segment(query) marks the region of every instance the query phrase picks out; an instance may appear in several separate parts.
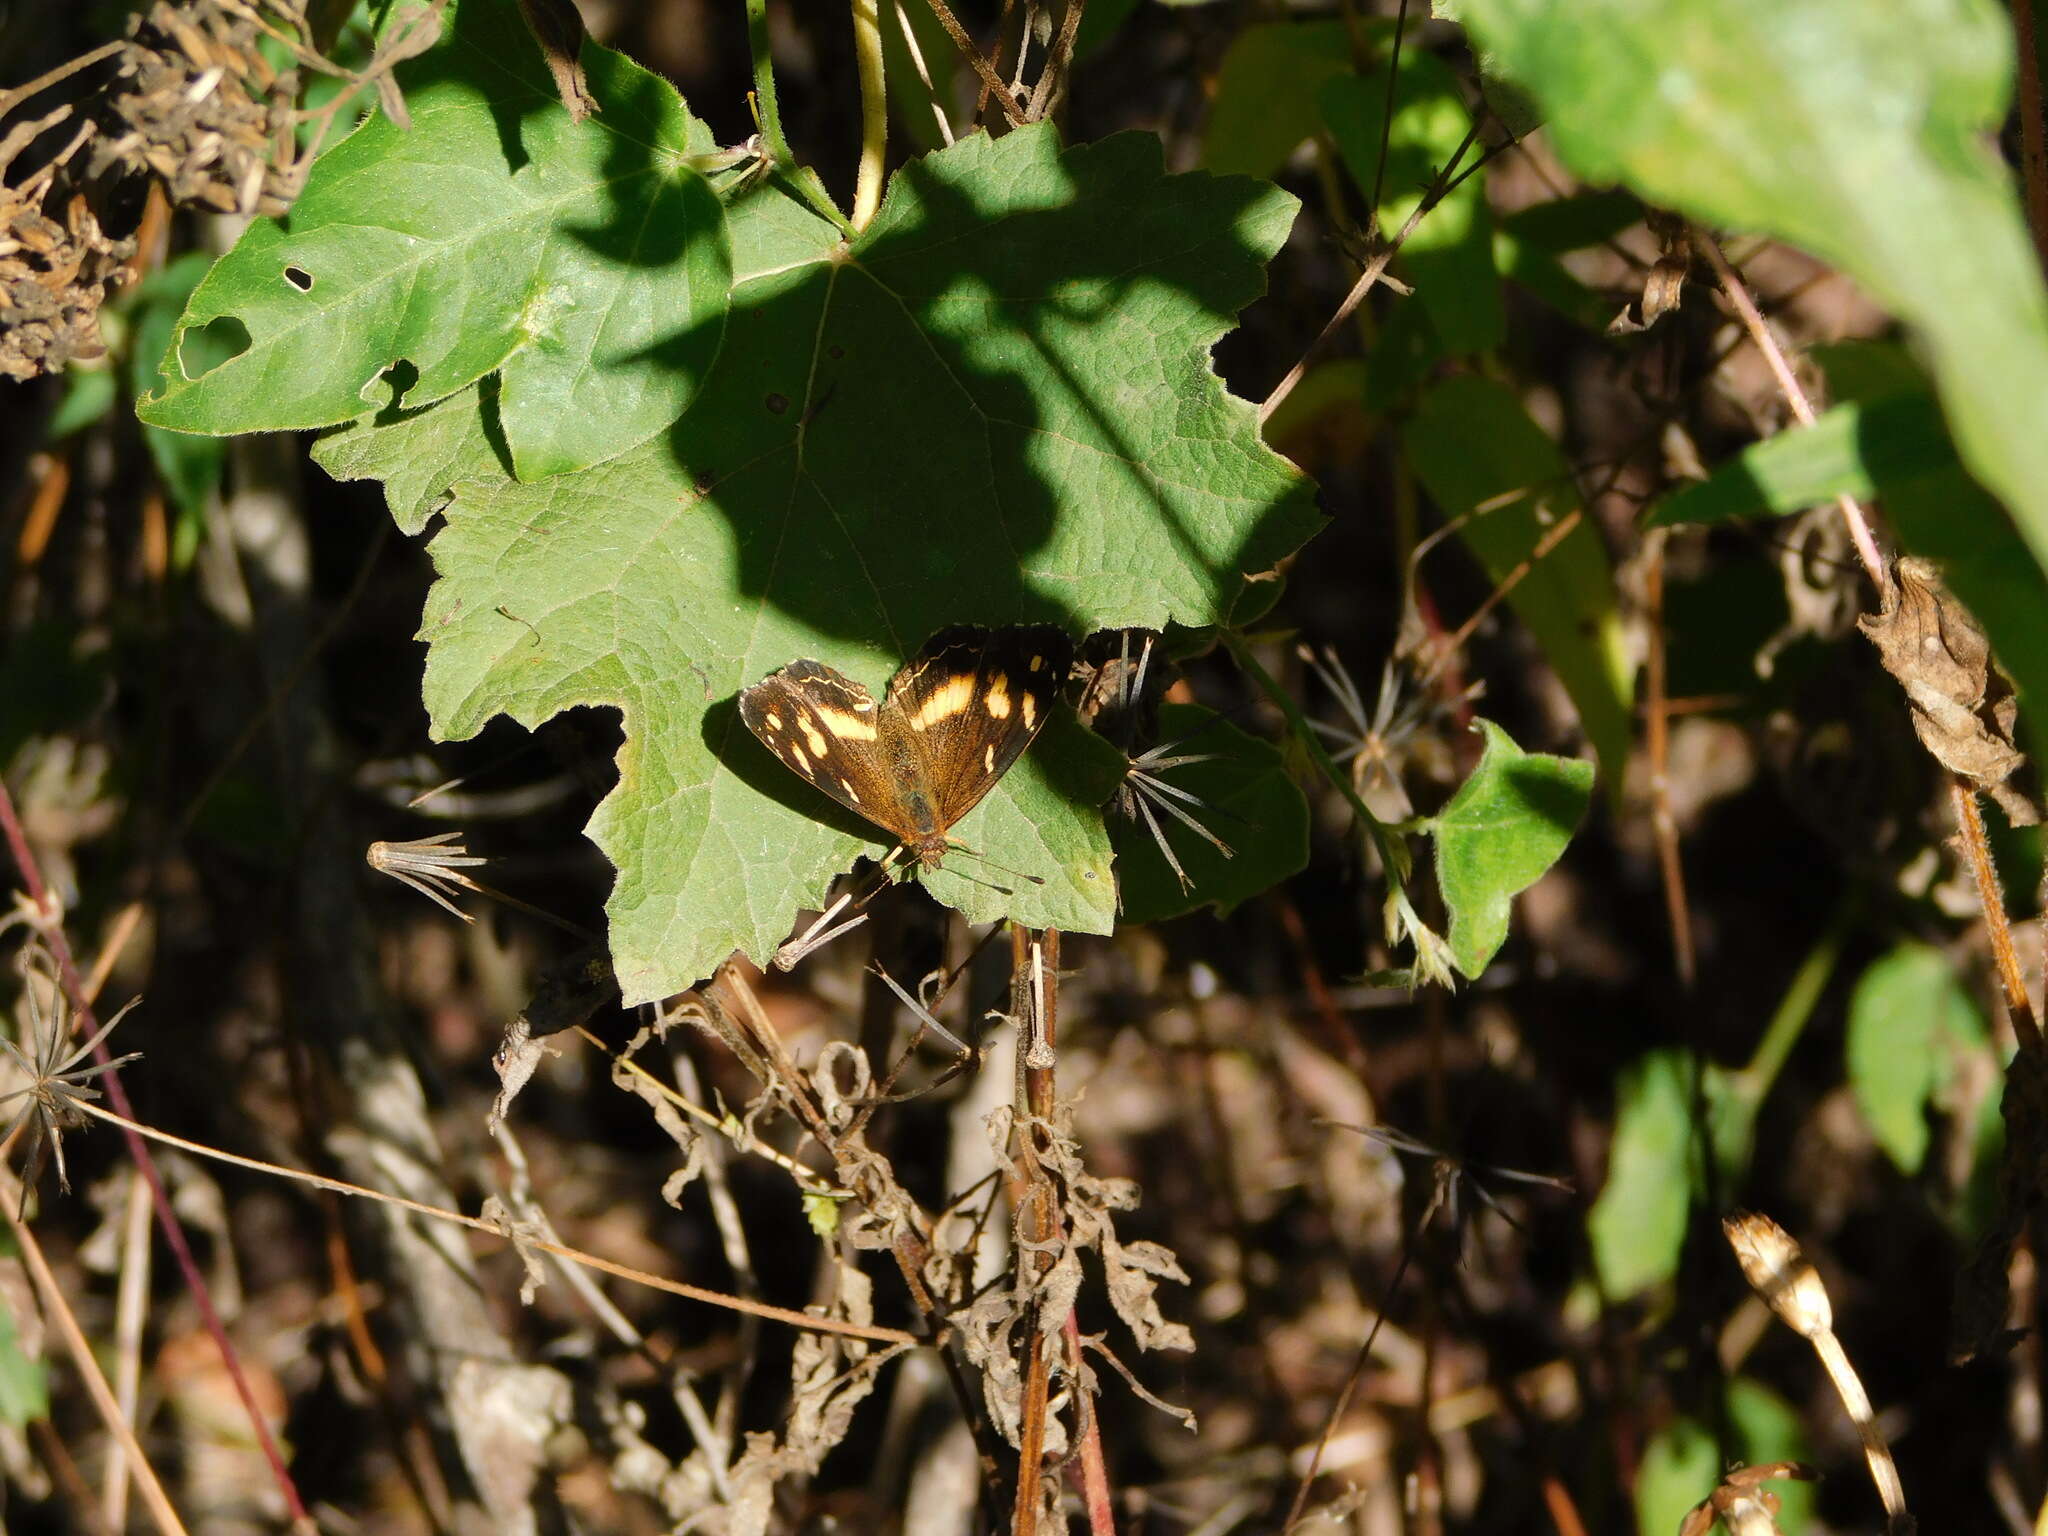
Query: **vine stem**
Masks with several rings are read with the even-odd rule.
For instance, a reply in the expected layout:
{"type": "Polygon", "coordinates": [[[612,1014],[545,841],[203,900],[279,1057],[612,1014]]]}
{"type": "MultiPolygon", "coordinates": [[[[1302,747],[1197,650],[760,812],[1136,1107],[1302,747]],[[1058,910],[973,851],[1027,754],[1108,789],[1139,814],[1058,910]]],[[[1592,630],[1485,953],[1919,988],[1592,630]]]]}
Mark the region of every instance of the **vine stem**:
{"type": "Polygon", "coordinates": [[[878,0],[851,0],[853,35],[861,97],[862,137],[851,223],[856,233],[866,228],[879,207],[884,181],[887,122],[883,43],[878,0]]]}
{"type": "Polygon", "coordinates": [[[142,1136],[209,1160],[289,1179],[322,1190],[376,1202],[512,1242],[516,1247],[527,1248],[674,1295],[810,1331],[855,1337],[892,1345],[922,1345],[928,1341],[904,1330],[857,1324],[778,1307],[668,1279],[560,1243],[508,1231],[504,1225],[336,1179],[224,1151],[153,1128],[92,1104],[79,1104],[81,1111],[119,1127],[132,1136],[142,1136]]]}
{"type": "MultiPolygon", "coordinates": [[[[1396,236],[1375,254],[1322,330],[1282,380],[1257,407],[1257,419],[1261,428],[1301,381],[1312,359],[1347,321],[1374,286],[1382,280],[1387,267],[1425,215],[1464,180],[1496,154],[1501,146],[1487,149],[1467,169],[1453,177],[1452,172],[1478,137],[1479,125],[1475,122],[1442,173],[1438,176],[1396,236]]],[[[1369,211],[1369,217],[1377,219],[1377,209],[1369,211]]]]}
{"type": "MultiPolygon", "coordinates": [[[[0,1191],[0,1213],[5,1216],[19,1248],[22,1259],[42,1297],[46,1314],[56,1322],[81,1378],[116,1444],[122,1449],[143,1500],[161,1530],[183,1536],[186,1530],[134,1435],[131,1427],[30,1226],[18,1215],[18,1192],[11,1177],[0,1191]]],[[[302,1527],[311,1530],[309,1520],[302,1527]]]]}
{"type": "MultiPolygon", "coordinates": [[[[140,1129],[132,1120],[133,1108],[118,1070],[108,1069],[99,1080],[111,1104],[126,1120],[124,1133],[131,1159],[148,1184],[156,1217],[205,1328],[214,1343],[294,1525],[311,1530],[311,1520],[222,1321],[140,1129]]],[[[60,909],[48,891],[6,783],[0,779],[0,827],[20,873],[27,894],[42,922],[37,928],[57,964],[60,979],[74,1013],[74,1027],[90,1039],[100,1028],[63,929],[60,909]]],[[[103,1040],[93,1051],[102,1066],[111,1062],[111,1052],[103,1040]]]]}
{"type": "Polygon", "coordinates": [[[1246,672],[1288,720],[1289,726],[1324,776],[1339,790],[1379,851],[1390,884],[1397,888],[1404,886],[1409,865],[1406,849],[1364,803],[1347,775],[1338,768],[1294,699],[1259,662],[1242,634],[1228,628],[1218,631],[1223,642],[1242,670],[1246,672]]]}
{"type": "MultiPolygon", "coordinates": [[[[1783,351],[1742,280],[1712,237],[1700,233],[1696,239],[1751,339],[1764,358],[1792,414],[1802,426],[1811,426],[1817,418],[1804,390],[1793,374],[1783,351]]],[[[1866,513],[1856,500],[1844,493],[1835,498],[1855,549],[1878,593],[1889,603],[1892,585],[1887,566],[1877,548],[1866,513]]]]}
{"type": "Polygon", "coordinates": [[[1951,776],[1951,791],[1958,827],[1958,837],[1976,885],[1995,963],[2015,1037],[2022,1049],[2038,1050],[2043,1042],[2013,941],[1975,789],[1959,777],[1951,776]]]}
{"type": "Polygon", "coordinates": [[[767,0],[745,0],[749,43],[752,60],[756,114],[765,146],[778,168],[793,165],[793,158],[781,124],[772,66],[772,57],[767,17],[767,0]]]}

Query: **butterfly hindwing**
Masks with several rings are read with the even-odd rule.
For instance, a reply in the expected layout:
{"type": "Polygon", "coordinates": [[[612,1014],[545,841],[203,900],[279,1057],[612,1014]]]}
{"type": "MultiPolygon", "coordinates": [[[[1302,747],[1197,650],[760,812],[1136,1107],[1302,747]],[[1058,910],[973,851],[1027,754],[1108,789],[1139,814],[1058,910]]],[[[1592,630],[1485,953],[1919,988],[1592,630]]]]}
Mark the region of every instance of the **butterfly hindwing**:
{"type": "Polygon", "coordinates": [[[906,729],[935,801],[939,827],[949,827],[965,816],[1020,757],[1044,725],[1071,668],[1072,644],[1065,632],[1051,625],[992,630],[967,627],[947,630],[934,637],[892,682],[884,706],[885,727],[906,729]]]}

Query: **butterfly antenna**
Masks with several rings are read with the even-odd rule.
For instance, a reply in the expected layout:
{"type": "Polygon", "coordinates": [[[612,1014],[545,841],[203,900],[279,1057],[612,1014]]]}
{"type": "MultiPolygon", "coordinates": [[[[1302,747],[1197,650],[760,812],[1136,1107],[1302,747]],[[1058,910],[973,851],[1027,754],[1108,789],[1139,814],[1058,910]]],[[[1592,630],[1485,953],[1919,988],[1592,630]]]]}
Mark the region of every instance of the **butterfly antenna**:
{"type": "MultiPolygon", "coordinates": [[[[1029,882],[1034,885],[1042,886],[1046,883],[1043,877],[1002,866],[989,859],[980,851],[959,843],[948,843],[948,850],[964,854],[977,859],[996,872],[1029,882]]],[[[957,869],[952,871],[961,878],[1006,895],[1014,894],[1013,890],[975,877],[957,869]]]]}

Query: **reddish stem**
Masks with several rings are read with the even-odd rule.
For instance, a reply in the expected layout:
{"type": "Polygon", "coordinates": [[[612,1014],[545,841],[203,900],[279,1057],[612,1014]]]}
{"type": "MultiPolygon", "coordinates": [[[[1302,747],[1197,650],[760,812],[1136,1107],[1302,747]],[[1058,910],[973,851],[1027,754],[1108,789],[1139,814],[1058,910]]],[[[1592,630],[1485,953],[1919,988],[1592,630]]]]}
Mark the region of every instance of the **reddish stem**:
{"type": "MultiPolygon", "coordinates": [[[[157,1220],[201,1317],[202,1324],[215,1343],[294,1524],[310,1529],[310,1519],[211,1297],[145,1141],[134,1131],[122,1128],[130,1156],[148,1185],[157,1220]]],[[[53,918],[57,915],[24,832],[8,787],[0,780],[0,826],[36,911],[53,918]]],[[[99,1029],[60,922],[53,920],[40,931],[56,963],[74,1014],[74,1029],[93,1036],[99,1029]]],[[[105,1089],[111,1109],[128,1120],[137,1118],[118,1071],[108,1069],[96,1084],[105,1089]]],[[[95,1060],[104,1065],[112,1056],[104,1040],[94,1049],[95,1060]]]]}

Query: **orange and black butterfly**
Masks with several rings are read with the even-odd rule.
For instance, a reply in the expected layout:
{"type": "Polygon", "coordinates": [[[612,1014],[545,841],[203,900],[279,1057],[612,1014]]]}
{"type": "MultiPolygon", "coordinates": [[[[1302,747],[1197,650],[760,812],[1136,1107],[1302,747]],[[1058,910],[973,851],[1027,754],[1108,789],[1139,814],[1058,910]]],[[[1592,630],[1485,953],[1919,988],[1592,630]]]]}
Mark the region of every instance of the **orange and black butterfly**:
{"type": "Polygon", "coordinates": [[[866,688],[814,659],[797,660],[740,693],[739,708],[744,723],[784,764],[826,795],[890,833],[927,869],[937,869],[949,845],[947,833],[979,803],[1042,729],[1069,675],[1074,649],[1065,631],[1043,625],[998,629],[956,627],[939,633],[897,673],[879,704],[866,688]]]}

